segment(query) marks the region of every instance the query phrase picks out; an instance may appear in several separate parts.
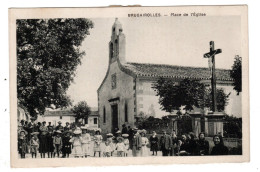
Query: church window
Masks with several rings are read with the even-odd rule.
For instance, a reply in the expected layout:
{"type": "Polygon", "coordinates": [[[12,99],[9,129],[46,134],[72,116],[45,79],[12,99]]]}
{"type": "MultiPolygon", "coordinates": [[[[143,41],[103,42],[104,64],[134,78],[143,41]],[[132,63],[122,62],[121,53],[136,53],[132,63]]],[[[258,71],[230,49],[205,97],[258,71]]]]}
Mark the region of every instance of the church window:
{"type": "Polygon", "coordinates": [[[104,105],[103,112],[103,123],[106,123],[106,110],[104,105]]]}
{"type": "Polygon", "coordinates": [[[112,60],[114,52],[113,47],[113,43],[110,43],[110,57],[112,60]]]}
{"type": "Polygon", "coordinates": [[[112,86],[112,89],[116,89],[116,74],[113,74],[112,77],[112,84],[111,82],[112,86]]]}
{"type": "Polygon", "coordinates": [[[128,110],[127,103],[125,103],[125,122],[128,122],[128,110]]]}
{"type": "Polygon", "coordinates": [[[116,38],[115,43],[115,47],[114,54],[117,55],[118,53],[117,49],[118,51],[118,40],[116,38]]]}
{"type": "Polygon", "coordinates": [[[97,124],[97,118],[94,118],[94,124],[97,124]]]}

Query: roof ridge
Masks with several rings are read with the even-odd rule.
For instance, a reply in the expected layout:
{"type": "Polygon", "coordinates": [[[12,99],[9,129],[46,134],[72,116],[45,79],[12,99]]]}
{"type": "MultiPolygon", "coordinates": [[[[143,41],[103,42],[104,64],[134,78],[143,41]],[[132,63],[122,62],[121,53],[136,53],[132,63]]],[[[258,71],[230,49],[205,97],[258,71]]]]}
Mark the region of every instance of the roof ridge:
{"type": "MultiPolygon", "coordinates": [[[[134,64],[132,65],[136,64],[139,65],[137,64],[142,65],[149,65],[158,66],[162,66],[177,67],[187,68],[198,69],[208,69],[208,67],[202,67],[188,66],[178,65],[164,64],[149,63],[144,63],[130,62],[125,63],[128,64],[134,64]]],[[[218,70],[224,70],[229,71],[232,69],[217,68],[215,69],[218,70]]]]}

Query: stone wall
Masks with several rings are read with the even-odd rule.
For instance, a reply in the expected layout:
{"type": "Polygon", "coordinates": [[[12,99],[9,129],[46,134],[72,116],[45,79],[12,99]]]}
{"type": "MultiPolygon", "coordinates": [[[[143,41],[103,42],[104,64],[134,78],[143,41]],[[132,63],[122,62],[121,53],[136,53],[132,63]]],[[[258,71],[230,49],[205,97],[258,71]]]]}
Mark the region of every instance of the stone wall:
{"type": "Polygon", "coordinates": [[[121,129],[122,124],[130,125],[133,126],[134,124],[135,104],[134,106],[135,94],[135,81],[133,77],[125,73],[120,70],[118,65],[118,61],[114,61],[116,62],[110,64],[109,70],[107,76],[104,81],[98,92],[98,105],[99,109],[100,121],[99,120],[100,127],[104,133],[113,132],[112,129],[112,117],[111,102],[108,101],[115,98],[119,98],[119,100],[115,103],[118,103],[118,125],[121,129]],[[112,90],[112,75],[116,74],[116,88],[112,90]],[[125,122],[125,104],[127,104],[128,120],[128,122],[125,122]],[[106,119],[104,122],[104,108],[106,112],[105,113],[106,119]]]}

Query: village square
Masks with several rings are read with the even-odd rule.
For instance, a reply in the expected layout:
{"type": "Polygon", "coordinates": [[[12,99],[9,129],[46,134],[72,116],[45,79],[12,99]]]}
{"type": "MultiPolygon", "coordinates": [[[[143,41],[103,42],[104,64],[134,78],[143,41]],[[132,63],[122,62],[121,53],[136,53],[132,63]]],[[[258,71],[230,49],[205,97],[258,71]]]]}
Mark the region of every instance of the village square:
{"type": "MultiPolygon", "coordinates": [[[[148,27],[146,20],[143,26],[135,20],[113,18],[104,24],[98,19],[52,19],[18,20],[17,25],[17,51],[18,57],[17,70],[17,137],[19,158],[76,158],[111,157],[181,156],[242,155],[242,136],[241,59],[239,52],[234,51],[232,56],[227,59],[229,66],[225,66],[225,45],[219,46],[217,38],[210,38],[205,36],[203,44],[198,41],[204,52],[200,52],[200,56],[195,55],[189,59],[186,51],[194,52],[199,51],[195,44],[187,50],[183,50],[185,42],[195,41],[191,37],[176,33],[179,37],[174,40],[165,40],[164,47],[159,44],[169,37],[168,33],[174,32],[167,28],[167,23],[173,18],[159,24],[161,32],[146,40],[147,45],[141,47],[152,54],[160,52],[156,61],[147,55],[145,61],[136,61],[130,58],[142,59],[142,50],[128,51],[135,44],[150,32],[142,32],[141,27],[148,27]],[[176,53],[179,57],[165,63],[159,63],[161,57],[176,53]],[[185,52],[183,56],[187,56],[186,60],[182,59],[181,51],[185,52]],[[171,46],[176,48],[170,53],[171,46]],[[186,39],[183,43],[178,39],[186,39]],[[207,65],[201,66],[200,61],[207,65]],[[138,23],[130,25],[132,21],[138,23]],[[158,44],[153,45],[151,40],[158,44]],[[95,72],[89,71],[95,68],[95,72]],[[83,50],[87,50],[84,55],[83,50]],[[98,40],[103,43],[99,44],[98,40]]],[[[197,34],[204,34],[203,30],[198,32],[193,28],[197,34]]],[[[233,39],[237,36],[225,33],[233,39]]],[[[154,20],[154,27],[159,27],[154,20]]],[[[173,25],[169,24],[169,28],[173,25]]]]}

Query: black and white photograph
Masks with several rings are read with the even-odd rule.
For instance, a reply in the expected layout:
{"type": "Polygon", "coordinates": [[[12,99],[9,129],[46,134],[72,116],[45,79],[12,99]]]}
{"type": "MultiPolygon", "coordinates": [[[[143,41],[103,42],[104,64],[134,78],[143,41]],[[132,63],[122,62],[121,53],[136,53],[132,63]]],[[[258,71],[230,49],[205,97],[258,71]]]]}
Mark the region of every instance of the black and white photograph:
{"type": "Polygon", "coordinates": [[[60,13],[55,14],[55,9],[48,9],[44,12],[37,13],[37,9],[32,10],[29,17],[21,17],[16,14],[25,15],[24,11],[13,9],[12,22],[13,47],[11,55],[13,83],[11,122],[12,144],[11,158],[19,162],[19,166],[25,166],[24,162],[44,161],[55,163],[69,160],[83,162],[87,165],[92,160],[101,164],[103,160],[115,159],[119,165],[121,160],[128,164],[133,164],[134,158],[144,160],[146,164],[158,162],[165,158],[166,162],[183,162],[192,158],[197,162],[206,162],[208,158],[213,162],[225,161],[242,162],[248,161],[249,153],[249,116],[248,87],[247,6],[223,6],[199,7],[191,8],[177,7],[158,8],[154,7],[93,9],[83,8],[73,15],[76,9],[58,9],[60,13]],[[218,13],[216,8],[223,12],[218,13]]]}

